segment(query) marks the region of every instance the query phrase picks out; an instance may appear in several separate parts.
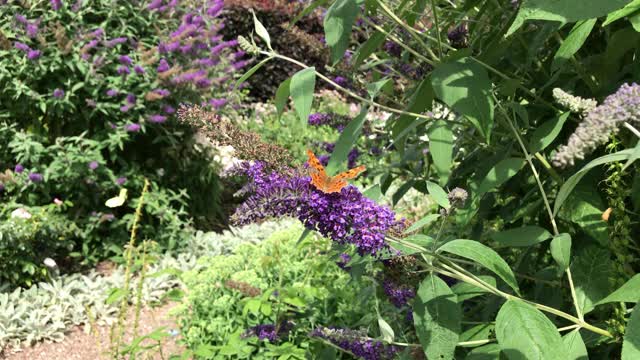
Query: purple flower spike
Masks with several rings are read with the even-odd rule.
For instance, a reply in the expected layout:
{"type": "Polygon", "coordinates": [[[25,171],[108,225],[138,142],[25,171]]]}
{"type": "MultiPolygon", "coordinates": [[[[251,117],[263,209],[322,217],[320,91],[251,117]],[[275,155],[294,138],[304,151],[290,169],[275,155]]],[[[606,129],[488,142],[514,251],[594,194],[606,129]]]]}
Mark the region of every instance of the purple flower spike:
{"type": "Polygon", "coordinates": [[[43,175],[39,173],[33,172],[29,174],[28,177],[30,181],[35,183],[42,182],[44,179],[43,175]]]}
{"type": "Polygon", "coordinates": [[[149,121],[153,123],[164,123],[167,119],[167,117],[162,115],[156,114],[149,116],[149,121]]]}
{"type": "Polygon", "coordinates": [[[27,54],[27,58],[30,60],[35,60],[39,58],[41,54],[42,53],[38,50],[29,50],[27,54]]]}
{"type": "Polygon", "coordinates": [[[157,72],[160,73],[162,73],[167,71],[171,68],[170,67],[168,63],[165,59],[161,59],[157,68],[157,72]]]}
{"type": "Polygon", "coordinates": [[[129,56],[125,55],[121,55],[120,57],[119,55],[119,62],[124,65],[128,65],[126,66],[132,65],[133,61],[132,60],[129,56]]]}
{"type": "Polygon", "coordinates": [[[106,91],[106,95],[110,97],[113,97],[118,96],[119,92],[117,90],[113,89],[110,89],[106,91]]]}
{"type": "Polygon", "coordinates": [[[19,50],[26,52],[30,51],[31,49],[29,46],[21,42],[16,42],[18,41],[14,42],[14,47],[19,50]]]}
{"type": "Polygon", "coordinates": [[[134,124],[128,124],[125,126],[125,130],[128,132],[139,132],[141,128],[142,127],[138,124],[132,123],[134,124]]]}
{"type": "Polygon", "coordinates": [[[14,172],[19,174],[23,172],[24,172],[24,166],[20,164],[17,164],[14,169],[14,172]]]}
{"type": "Polygon", "coordinates": [[[210,99],[207,103],[217,109],[219,109],[223,107],[227,104],[227,100],[225,99],[210,99]]]}
{"type": "Polygon", "coordinates": [[[62,6],[63,5],[61,0],[50,0],[51,5],[53,10],[55,11],[59,10],[62,6]]]}
{"type": "Polygon", "coordinates": [[[53,97],[59,99],[63,98],[65,94],[64,90],[60,89],[61,88],[56,88],[53,92],[53,97]]]}
{"type": "Polygon", "coordinates": [[[120,186],[124,185],[126,183],[127,179],[126,177],[120,177],[116,179],[116,184],[120,186]]]}
{"type": "Polygon", "coordinates": [[[99,163],[96,161],[92,161],[88,164],[88,168],[91,170],[94,170],[98,168],[99,167],[99,163]]]}
{"type": "Polygon", "coordinates": [[[366,360],[389,360],[394,359],[399,350],[394,346],[389,346],[378,340],[367,337],[365,331],[358,331],[347,329],[342,329],[322,327],[318,327],[309,334],[312,337],[316,337],[324,339],[341,348],[348,351],[357,357],[366,360]]]}
{"type": "Polygon", "coordinates": [[[134,68],[134,72],[135,70],[136,74],[138,74],[140,75],[145,73],[145,69],[141,66],[139,65],[135,65],[134,68]]]}
{"type": "Polygon", "coordinates": [[[130,69],[126,66],[119,66],[117,70],[117,73],[121,75],[126,75],[130,74],[130,69]]]}

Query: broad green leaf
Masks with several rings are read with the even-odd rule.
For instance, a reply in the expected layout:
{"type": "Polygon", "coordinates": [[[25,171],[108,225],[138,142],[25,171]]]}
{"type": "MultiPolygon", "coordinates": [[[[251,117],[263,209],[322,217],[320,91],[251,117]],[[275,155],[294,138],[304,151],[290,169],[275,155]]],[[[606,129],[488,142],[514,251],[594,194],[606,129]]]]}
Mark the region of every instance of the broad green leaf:
{"type": "MultiPolygon", "coordinates": [[[[405,243],[413,244],[424,249],[429,248],[436,241],[431,237],[426,235],[420,234],[415,234],[407,237],[403,239],[405,243]]],[[[402,244],[394,244],[393,247],[401,251],[405,255],[415,254],[423,251],[415,247],[410,246],[406,246],[402,244]]]]}
{"type": "Polygon", "coordinates": [[[506,158],[497,163],[488,173],[478,187],[477,194],[478,197],[498,187],[515,175],[516,173],[520,171],[526,162],[524,159],[518,158],[506,158]]]}
{"type": "Polygon", "coordinates": [[[513,289],[519,293],[517,282],[513,273],[506,261],[500,257],[500,255],[490,248],[485,245],[473,240],[457,239],[444,244],[436,251],[441,252],[447,252],[465,258],[472,260],[498,275],[502,279],[513,289]]]}
{"type": "Polygon", "coordinates": [[[529,144],[529,150],[532,154],[543,150],[552,143],[561,131],[563,126],[570,114],[570,112],[566,112],[561,114],[555,118],[546,122],[537,128],[532,135],[529,144]]]}
{"type": "Polygon", "coordinates": [[[336,0],[327,11],[324,18],[324,28],[326,43],[331,49],[331,58],[333,63],[337,63],[343,56],[349,45],[351,35],[352,27],[359,12],[359,7],[355,0],[336,0]]]}
{"type": "MultiPolygon", "coordinates": [[[[460,335],[459,342],[464,342],[481,340],[485,340],[491,338],[495,328],[494,324],[490,323],[484,323],[472,327],[466,330],[460,335]]],[[[463,345],[463,347],[476,347],[479,345],[463,345]]],[[[462,302],[459,300],[460,304],[462,302]]]]}
{"type": "Polygon", "coordinates": [[[254,66],[245,73],[238,79],[234,85],[234,91],[243,83],[248,79],[258,70],[273,58],[271,57],[267,57],[254,66]]]}
{"type": "Polygon", "coordinates": [[[587,234],[604,246],[608,246],[609,238],[609,231],[607,222],[602,219],[602,213],[606,210],[606,206],[600,197],[595,184],[584,183],[577,186],[567,200],[563,209],[558,216],[571,221],[579,226],[587,234]]]}
{"type": "Polygon", "coordinates": [[[432,83],[436,96],[455,111],[469,119],[489,143],[494,115],[494,106],[491,94],[492,85],[485,69],[468,57],[448,63],[439,64],[432,73],[432,83]]]}
{"type": "MultiPolygon", "coordinates": [[[[452,287],[452,291],[457,294],[459,303],[461,303],[466,300],[489,293],[486,289],[477,287],[469,283],[463,282],[459,282],[452,287]]],[[[495,287],[496,285],[496,281],[494,277],[487,275],[479,275],[478,278],[491,285],[495,287]]]]}
{"type": "Polygon", "coordinates": [[[394,340],[395,335],[393,330],[391,327],[383,318],[379,317],[378,319],[378,323],[379,327],[382,337],[385,342],[393,342],[394,340]]]}
{"type": "Polygon", "coordinates": [[[612,270],[614,267],[610,258],[611,254],[608,250],[593,245],[589,245],[580,249],[575,253],[570,267],[573,277],[578,305],[584,314],[590,312],[598,302],[606,297],[611,292],[609,279],[614,276],[612,270]]]}
{"type": "Polygon", "coordinates": [[[350,121],[343,130],[335,144],[335,148],[331,155],[330,159],[326,168],[327,174],[333,174],[339,170],[341,166],[345,166],[348,158],[348,154],[356,144],[361,133],[368,109],[366,106],[361,110],[360,114],[350,121]]]}
{"type": "Polygon", "coordinates": [[[578,183],[588,172],[590,170],[597,166],[612,162],[627,160],[633,153],[635,149],[628,149],[600,157],[590,162],[568,179],[562,186],[558,192],[554,206],[554,216],[556,215],[561,207],[578,183]]]}
{"type": "Polygon", "coordinates": [[[493,344],[488,344],[474,349],[468,354],[465,360],[497,360],[501,359],[501,350],[499,344],[491,343],[493,344]]]}
{"type": "Polygon", "coordinates": [[[567,351],[566,360],[588,360],[588,354],[586,346],[580,334],[580,329],[576,329],[566,334],[562,339],[564,344],[567,351]]]}
{"type": "Polygon", "coordinates": [[[523,226],[523,227],[506,230],[492,235],[492,239],[499,243],[500,246],[507,247],[523,247],[535,245],[551,238],[553,235],[543,228],[536,226],[523,226]]]}
{"type": "Polygon", "coordinates": [[[291,78],[289,78],[282,82],[279,86],[276,92],[275,99],[275,104],[277,112],[278,119],[280,119],[283,113],[288,101],[290,93],[290,88],[291,78]]]}
{"type": "Polygon", "coordinates": [[[569,267],[571,258],[571,250],[572,240],[570,234],[566,233],[563,233],[558,235],[553,238],[550,244],[550,248],[551,254],[554,259],[560,268],[564,271],[569,267]]]}
{"type": "Polygon", "coordinates": [[[434,221],[438,219],[440,215],[438,214],[429,214],[424,217],[411,225],[411,226],[404,231],[404,233],[410,233],[418,230],[434,221]]]}
{"type": "Polygon", "coordinates": [[[364,191],[363,194],[364,196],[377,202],[379,202],[383,195],[381,191],[381,188],[379,184],[375,184],[364,191]]]}
{"type": "Polygon", "coordinates": [[[439,183],[443,186],[447,183],[451,173],[453,150],[453,133],[451,129],[452,124],[444,120],[438,120],[430,127],[428,132],[429,142],[429,151],[433,160],[433,164],[439,176],[439,183]]]}
{"type": "Polygon", "coordinates": [[[631,317],[627,324],[622,347],[622,353],[621,360],[635,360],[640,359],[640,308],[637,304],[633,310],[631,317]]]}
{"type": "Polygon", "coordinates": [[[636,32],[640,32],[640,13],[637,13],[629,18],[629,20],[633,28],[636,32]]]}
{"type": "Polygon", "coordinates": [[[633,148],[633,152],[623,167],[621,171],[623,171],[627,169],[631,164],[639,158],[640,158],[640,141],[638,141],[634,149],[633,148]]]}
{"type": "Polygon", "coordinates": [[[632,278],[619,288],[605,298],[597,302],[596,306],[597,305],[614,302],[632,302],[634,303],[640,301],[640,274],[635,274],[632,278]]]}
{"type": "MultiPolygon", "coordinates": [[[[421,113],[431,109],[433,104],[434,95],[434,91],[429,77],[421,81],[416,87],[410,98],[409,103],[405,111],[415,113],[421,113]]],[[[392,133],[394,143],[399,142],[408,134],[407,130],[419,122],[414,116],[403,114],[397,120],[393,122],[392,133]]],[[[404,147],[400,146],[401,150],[404,147]]]]}
{"type": "Polygon", "coordinates": [[[360,47],[354,57],[353,67],[356,68],[373,53],[379,48],[386,39],[386,35],[381,32],[377,31],[371,35],[360,47]]]}
{"type": "Polygon", "coordinates": [[[305,228],[298,239],[296,243],[297,244],[299,244],[303,242],[306,238],[312,231],[311,229],[305,228]]]}
{"type": "Polygon", "coordinates": [[[413,307],[414,315],[414,323],[417,335],[423,347],[425,353],[429,359],[452,359],[459,337],[462,313],[455,294],[451,290],[442,279],[430,273],[420,284],[413,307]]]}
{"type": "Polygon", "coordinates": [[[383,79],[376,82],[370,83],[366,85],[366,88],[370,98],[374,99],[377,95],[383,88],[389,84],[393,84],[389,81],[392,79],[388,78],[383,79]]]}
{"type": "Polygon", "coordinates": [[[511,35],[523,25],[526,20],[544,20],[563,23],[575,22],[581,20],[596,18],[603,16],[626,5],[631,0],[531,0],[525,0],[520,6],[516,18],[511,25],[505,36],[511,35]]]}
{"type": "Polygon", "coordinates": [[[555,71],[575,54],[583,45],[590,34],[597,20],[596,18],[593,18],[576,23],[565,40],[562,43],[554,57],[552,65],[552,70],[555,71]]]}
{"type": "Polygon", "coordinates": [[[304,126],[308,123],[308,119],[310,114],[312,105],[316,79],[316,72],[314,67],[310,67],[302,70],[292,76],[290,84],[290,93],[294,104],[295,110],[299,118],[300,123],[304,126]]]}
{"type": "Polygon", "coordinates": [[[620,19],[628,16],[634,13],[640,9],[640,0],[634,0],[629,3],[623,8],[609,13],[606,19],[602,25],[603,27],[608,25],[620,19]]]}
{"type": "Polygon", "coordinates": [[[496,318],[496,336],[503,353],[511,360],[535,360],[566,359],[566,350],[560,334],[553,323],[540,311],[531,305],[518,300],[508,300],[501,308],[496,318]]]}
{"type": "Polygon", "coordinates": [[[268,48],[271,49],[271,43],[269,34],[267,30],[264,26],[258,19],[255,13],[252,8],[251,11],[253,18],[255,30],[258,36],[264,40],[267,45],[268,48]]]}
{"type": "Polygon", "coordinates": [[[445,190],[437,184],[429,181],[427,181],[426,184],[428,192],[437,204],[446,209],[450,208],[450,203],[447,194],[445,190]]]}

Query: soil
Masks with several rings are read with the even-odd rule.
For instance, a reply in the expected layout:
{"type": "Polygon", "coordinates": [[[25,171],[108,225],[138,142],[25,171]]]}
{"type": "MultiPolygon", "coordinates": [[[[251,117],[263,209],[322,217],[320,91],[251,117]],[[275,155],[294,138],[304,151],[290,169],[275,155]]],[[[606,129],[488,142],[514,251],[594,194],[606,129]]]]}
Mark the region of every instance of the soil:
{"type": "MultiPolygon", "coordinates": [[[[81,327],[74,327],[67,334],[63,341],[56,343],[39,343],[31,347],[26,347],[10,350],[5,354],[0,353],[0,359],[7,360],[93,360],[112,359],[105,352],[109,345],[110,333],[109,327],[98,327],[99,342],[94,334],[86,334],[81,327]]],[[[140,315],[139,334],[146,335],[161,327],[165,327],[166,332],[176,331],[178,327],[169,312],[177,304],[169,303],[158,307],[143,309],[140,315]]],[[[180,336],[166,336],[162,341],[162,346],[160,351],[157,347],[140,356],[135,359],[168,359],[171,354],[181,354],[184,350],[178,343],[180,336]]],[[[129,342],[132,338],[131,334],[133,330],[124,325],[128,333],[125,336],[125,342],[129,342]]],[[[125,324],[131,324],[134,320],[134,313],[130,311],[130,316],[125,320],[125,324]]],[[[151,344],[149,341],[142,344],[151,344]]]]}

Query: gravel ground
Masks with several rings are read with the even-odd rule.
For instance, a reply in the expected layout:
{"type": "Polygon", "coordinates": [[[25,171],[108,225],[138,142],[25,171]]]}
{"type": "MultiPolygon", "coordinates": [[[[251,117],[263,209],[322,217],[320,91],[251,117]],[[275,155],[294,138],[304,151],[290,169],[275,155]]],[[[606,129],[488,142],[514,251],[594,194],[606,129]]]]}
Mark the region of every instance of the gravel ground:
{"type": "MultiPolygon", "coordinates": [[[[110,359],[103,351],[109,345],[109,327],[100,327],[98,331],[103,350],[101,351],[95,336],[91,334],[86,334],[81,327],[75,327],[70,331],[62,342],[56,343],[39,343],[34,346],[15,349],[4,355],[0,354],[0,359],[13,360],[87,360],[110,359]]],[[[175,321],[167,312],[177,304],[170,303],[156,308],[143,309],[140,316],[139,334],[147,334],[152,332],[157,328],[165,326],[167,331],[178,329],[175,321]]],[[[157,348],[137,359],[167,359],[172,354],[180,354],[183,350],[177,342],[180,336],[164,338],[162,349],[162,356],[157,348]]],[[[126,322],[133,322],[134,316],[132,312],[126,322]]],[[[130,341],[131,337],[128,333],[125,340],[130,341]]]]}

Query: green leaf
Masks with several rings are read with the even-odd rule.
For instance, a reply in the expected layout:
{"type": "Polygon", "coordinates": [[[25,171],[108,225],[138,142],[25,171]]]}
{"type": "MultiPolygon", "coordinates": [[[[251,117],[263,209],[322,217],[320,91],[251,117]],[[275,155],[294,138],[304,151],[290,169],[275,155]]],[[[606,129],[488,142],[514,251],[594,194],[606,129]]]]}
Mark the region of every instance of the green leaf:
{"type": "Polygon", "coordinates": [[[381,191],[381,188],[379,184],[375,184],[364,191],[363,194],[366,197],[377,202],[379,202],[383,195],[381,191]]]}
{"type": "Polygon", "coordinates": [[[614,153],[606,155],[593,160],[587,164],[581,169],[569,178],[562,186],[558,192],[554,206],[554,216],[556,215],[561,207],[578,183],[588,172],[590,170],[597,166],[612,162],[627,160],[633,153],[635,149],[628,149],[614,153]]]}
{"type": "Polygon", "coordinates": [[[391,327],[383,318],[379,317],[378,319],[378,323],[379,327],[382,337],[385,342],[393,342],[395,337],[394,331],[391,327]]]}
{"type": "Polygon", "coordinates": [[[462,313],[455,294],[451,290],[442,279],[430,273],[420,284],[413,307],[414,313],[414,323],[417,335],[423,347],[425,353],[429,359],[452,359],[459,337],[462,313]]]}
{"type": "Polygon", "coordinates": [[[311,229],[305,228],[298,239],[296,243],[297,245],[302,243],[306,238],[312,231],[311,229]]]}
{"type": "Polygon", "coordinates": [[[623,171],[627,169],[631,164],[639,158],[640,158],[640,141],[638,141],[634,149],[633,148],[633,152],[623,167],[621,171],[623,171]]]}
{"type": "Polygon", "coordinates": [[[640,13],[637,13],[637,14],[630,17],[629,20],[633,28],[636,32],[640,32],[640,13]]]}
{"type": "Polygon", "coordinates": [[[331,58],[333,63],[337,63],[343,56],[349,45],[352,27],[359,12],[359,7],[355,0],[336,0],[327,11],[324,18],[324,28],[326,43],[331,49],[331,58]]]}
{"type": "Polygon", "coordinates": [[[551,69],[554,71],[558,69],[578,51],[583,45],[590,34],[597,20],[596,18],[593,18],[576,23],[565,40],[562,43],[555,55],[553,61],[551,69]]]}
{"type": "Polygon", "coordinates": [[[437,120],[429,129],[428,135],[429,139],[429,149],[433,162],[434,167],[439,176],[439,183],[444,186],[448,181],[451,171],[453,151],[453,133],[451,129],[451,123],[443,120],[437,120]]]}
{"type": "Polygon", "coordinates": [[[363,125],[366,119],[368,108],[364,107],[361,111],[360,114],[350,121],[343,130],[335,144],[334,150],[331,155],[330,159],[326,168],[327,174],[333,174],[339,170],[342,165],[346,165],[348,154],[356,144],[362,130],[363,125]]]}
{"type": "Polygon", "coordinates": [[[258,70],[263,66],[269,61],[273,58],[269,57],[264,59],[250,69],[239,78],[234,85],[234,91],[244,82],[248,79],[258,70]]]}
{"type": "Polygon", "coordinates": [[[588,354],[587,349],[583,340],[580,334],[580,329],[576,329],[565,335],[562,339],[564,344],[567,351],[566,360],[588,360],[588,354]]]}
{"type": "Polygon", "coordinates": [[[267,30],[264,26],[258,19],[253,9],[250,9],[253,17],[254,25],[255,30],[258,36],[264,40],[267,45],[268,49],[272,49],[269,34],[267,30]]]}
{"type": "Polygon", "coordinates": [[[498,360],[502,357],[500,356],[501,350],[499,344],[489,344],[473,349],[467,356],[464,360],[498,360]]]}
{"type": "Polygon", "coordinates": [[[533,360],[564,359],[567,352],[559,332],[551,321],[541,312],[531,305],[515,300],[508,300],[501,308],[496,318],[496,336],[503,353],[511,360],[533,360]]]}
{"type": "Polygon", "coordinates": [[[328,4],[329,0],[316,0],[310,4],[297,15],[296,16],[293,20],[289,22],[288,28],[290,29],[301,19],[306,16],[310,14],[316,9],[319,7],[324,6],[327,2],[328,4]]]}
{"type": "MultiPolygon", "coordinates": [[[[405,243],[411,244],[415,245],[424,249],[428,248],[436,241],[431,237],[426,235],[420,234],[415,234],[407,237],[403,239],[405,243]]],[[[424,251],[414,247],[408,246],[401,244],[394,244],[393,247],[400,251],[405,255],[415,254],[424,251]]]]}
{"type": "MultiPolygon", "coordinates": [[[[410,98],[409,103],[405,111],[415,113],[422,113],[432,108],[434,95],[433,86],[432,88],[430,78],[428,78],[421,81],[416,87],[410,98]]],[[[417,120],[415,116],[403,114],[393,123],[392,134],[394,143],[399,142],[408,134],[410,129],[420,123],[424,123],[423,119],[417,120]]]]}
{"type": "Polygon", "coordinates": [[[438,214],[429,214],[424,217],[411,225],[411,226],[404,231],[405,234],[413,232],[418,230],[434,221],[438,219],[440,215],[438,214]]]}
{"type": "Polygon", "coordinates": [[[460,256],[474,261],[493,272],[506,282],[508,285],[518,293],[519,289],[514,275],[508,264],[493,250],[485,245],[473,240],[458,239],[446,243],[437,250],[439,252],[446,252],[460,256]]]}
{"type": "Polygon", "coordinates": [[[566,202],[564,207],[559,216],[564,219],[569,220],[578,225],[588,235],[595,239],[603,246],[608,246],[609,238],[609,229],[606,221],[602,220],[602,213],[605,211],[606,207],[599,195],[595,184],[584,183],[577,186],[566,202]]]}
{"type": "Polygon", "coordinates": [[[293,99],[295,110],[299,118],[300,123],[302,126],[306,126],[311,110],[316,79],[316,72],[314,67],[310,67],[302,70],[292,76],[290,84],[290,93],[293,99]]]}
{"type": "Polygon", "coordinates": [[[480,184],[477,191],[478,198],[488,192],[498,187],[515,175],[523,167],[526,162],[524,159],[518,158],[506,158],[497,163],[487,174],[480,184]]]}
{"type": "Polygon", "coordinates": [[[507,247],[523,247],[535,245],[551,238],[553,235],[543,228],[536,226],[523,226],[523,227],[506,230],[492,235],[492,239],[499,243],[500,246],[507,247]]]}
{"type": "Polygon", "coordinates": [[[570,112],[566,112],[559,115],[555,118],[546,122],[537,128],[532,135],[529,144],[529,149],[532,154],[543,150],[552,143],[559,134],[563,126],[570,114],[570,112]]]}
{"type": "MultiPolygon", "coordinates": [[[[483,340],[491,338],[493,333],[495,332],[495,328],[494,324],[490,323],[484,323],[472,327],[464,331],[460,336],[459,341],[464,342],[483,340]]],[[[462,345],[462,347],[476,347],[479,345],[462,345]]],[[[458,299],[460,303],[463,302],[458,299]]]]}
{"type": "Polygon", "coordinates": [[[595,304],[606,297],[611,292],[609,278],[613,277],[613,263],[610,259],[611,253],[607,250],[594,245],[590,245],[580,249],[574,256],[571,265],[571,270],[573,277],[578,305],[582,312],[586,314],[594,308],[595,304]]]}
{"type": "Polygon", "coordinates": [[[634,303],[640,301],[640,274],[636,274],[628,281],[626,283],[603,299],[597,302],[596,306],[597,305],[614,302],[627,302],[634,303]]]}
{"type": "Polygon", "coordinates": [[[550,248],[551,254],[554,259],[558,265],[563,271],[567,269],[570,265],[571,255],[571,250],[572,240],[570,234],[566,233],[563,233],[558,235],[553,238],[550,244],[550,248]]]}
{"type": "Polygon", "coordinates": [[[106,305],[110,305],[120,301],[125,298],[128,294],[129,292],[121,288],[115,288],[110,291],[109,295],[105,301],[106,305]]]}
{"type": "Polygon", "coordinates": [[[450,204],[447,193],[444,189],[437,184],[429,181],[427,181],[426,184],[428,192],[437,204],[446,209],[450,208],[450,204]]]}
{"type": "Polygon", "coordinates": [[[366,88],[370,98],[374,99],[377,95],[383,88],[389,84],[393,84],[389,81],[392,79],[388,78],[383,79],[376,82],[366,84],[366,88]]]}
{"type": "Polygon", "coordinates": [[[636,305],[633,310],[631,317],[627,324],[622,347],[622,353],[621,360],[635,360],[640,359],[640,308],[636,305]]]}
{"type": "Polygon", "coordinates": [[[619,10],[614,11],[609,14],[606,19],[602,25],[603,27],[608,25],[620,19],[630,15],[639,10],[640,10],[640,0],[634,0],[628,4],[623,8],[619,10]]]}
{"type": "Polygon", "coordinates": [[[467,56],[454,62],[439,64],[432,73],[432,83],[436,96],[455,111],[469,119],[489,143],[494,115],[494,106],[491,94],[492,85],[485,69],[467,56]]]}
{"type": "Polygon", "coordinates": [[[526,20],[544,20],[563,23],[561,24],[600,17],[621,8],[627,4],[630,0],[559,0],[527,0],[521,4],[516,18],[511,25],[505,36],[511,35],[523,25],[526,20]]]}
{"type": "Polygon", "coordinates": [[[288,101],[290,93],[290,88],[291,78],[289,78],[282,82],[279,86],[276,92],[275,99],[275,104],[277,111],[277,116],[279,120],[283,113],[288,101]]]}
{"type": "MultiPolygon", "coordinates": [[[[488,290],[476,286],[469,283],[464,282],[460,282],[455,284],[452,288],[453,292],[457,294],[459,303],[461,303],[466,300],[479,296],[481,296],[488,293],[488,290]]],[[[496,285],[496,281],[494,277],[487,275],[479,275],[478,278],[491,285],[495,287],[496,285]]]]}
{"type": "Polygon", "coordinates": [[[361,45],[356,54],[354,58],[353,67],[356,68],[373,53],[382,45],[386,38],[386,35],[380,31],[376,31],[361,45]]]}

